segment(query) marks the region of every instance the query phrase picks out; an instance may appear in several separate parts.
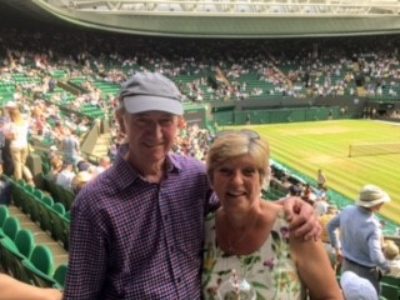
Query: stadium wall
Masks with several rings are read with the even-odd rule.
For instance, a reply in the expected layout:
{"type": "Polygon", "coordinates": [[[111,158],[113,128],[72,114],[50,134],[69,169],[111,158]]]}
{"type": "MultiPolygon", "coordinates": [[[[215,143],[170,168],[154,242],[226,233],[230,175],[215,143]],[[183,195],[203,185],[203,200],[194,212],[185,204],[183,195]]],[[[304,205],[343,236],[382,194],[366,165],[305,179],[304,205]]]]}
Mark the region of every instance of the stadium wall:
{"type": "Polygon", "coordinates": [[[348,118],[361,118],[363,115],[363,109],[367,103],[367,99],[360,98],[348,97],[320,97],[301,99],[290,97],[274,97],[263,100],[247,100],[239,102],[219,102],[211,103],[211,110],[213,113],[213,121],[219,125],[265,124],[270,123],[280,123],[309,121],[348,118]]]}

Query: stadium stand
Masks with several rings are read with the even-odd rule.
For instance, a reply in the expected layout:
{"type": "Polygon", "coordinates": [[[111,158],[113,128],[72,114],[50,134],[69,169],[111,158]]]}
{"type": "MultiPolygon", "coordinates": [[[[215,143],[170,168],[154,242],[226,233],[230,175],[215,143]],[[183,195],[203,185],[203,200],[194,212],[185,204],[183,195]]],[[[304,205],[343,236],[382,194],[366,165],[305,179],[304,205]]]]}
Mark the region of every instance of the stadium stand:
{"type": "MultiPolygon", "coordinates": [[[[15,181],[11,174],[3,175],[3,181],[12,185],[12,204],[8,207],[0,205],[0,262],[2,269],[20,280],[42,287],[54,287],[62,289],[67,268],[69,241],[70,208],[80,187],[103,170],[99,163],[103,157],[113,158],[123,139],[114,122],[113,115],[120,84],[135,71],[151,70],[165,74],[176,82],[184,93],[187,111],[194,111],[194,117],[184,126],[175,149],[176,152],[204,159],[210,141],[218,130],[217,126],[337,119],[350,117],[387,118],[400,119],[400,78],[398,48],[400,46],[398,36],[377,36],[358,38],[271,40],[187,40],[129,37],[122,35],[49,28],[44,29],[3,27],[0,31],[0,107],[16,102],[23,110],[30,122],[30,144],[40,162],[35,175],[35,187],[23,180],[15,181]],[[79,158],[72,163],[74,178],[67,187],[60,184],[59,176],[67,166],[65,149],[66,129],[72,130],[74,138],[79,141],[79,158]],[[82,161],[88,165],[82,169],[78,169],[78,163],[82,161]]],[[[310,184],[315,191],[317,184],[315,180],[275,160],[272,165],[275,177],[265,195],[267,199],[276,200],[288,195],[290,186],[297,183],[310,184]]],[[[399,280],[386,276],[383,280],[383,296],[387,299],[399,299],[399,280]]],[[[350,203],[349,199],[333,190],[327,192],[331,203],[340,209],[350,203]]],[[[398,225],[382,217],[385,224],[384,231],[386,236],[398,235],[398,225]]],[[[362,155],[372,153],[374,149],[359,146],[362,155]]]]}

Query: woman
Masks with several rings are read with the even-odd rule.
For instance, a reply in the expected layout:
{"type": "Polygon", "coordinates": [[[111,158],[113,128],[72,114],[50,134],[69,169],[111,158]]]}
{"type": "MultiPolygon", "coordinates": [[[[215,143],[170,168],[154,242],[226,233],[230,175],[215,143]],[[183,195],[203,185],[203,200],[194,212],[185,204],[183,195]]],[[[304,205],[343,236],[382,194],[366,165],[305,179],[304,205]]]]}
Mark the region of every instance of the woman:
{"type": "Polygon", "coordinates": [[[219,135],[209,151],[207,162],[207,170],[210,182],[221,203],[221,207],[207,218],[204,257],[204,266],[202,279],[204,299],[300,299],[305,296],[305,286],[312,299],[343,299],[340,289],[322,244],[318,241],[305,241],[291,235],[281,206],[261,199],[261,189],[265,179],[269,177],[269,146],[259,138],[258,134],[252,131],[235,131],[219,135]]]}
{"type": "Polygon", "coordinates": [[[23,178],[23,174],[29,184],[34,185],[32,173],[26,165],[26,161],[28,156],[28,133],[29,123],[23,119],[23,117],[18,107],[9,107],[10,122],[6,131],[6,138],[10,140],[10,147],[11,155],[14,166],[14,176],[17,181],[23,178]]]}

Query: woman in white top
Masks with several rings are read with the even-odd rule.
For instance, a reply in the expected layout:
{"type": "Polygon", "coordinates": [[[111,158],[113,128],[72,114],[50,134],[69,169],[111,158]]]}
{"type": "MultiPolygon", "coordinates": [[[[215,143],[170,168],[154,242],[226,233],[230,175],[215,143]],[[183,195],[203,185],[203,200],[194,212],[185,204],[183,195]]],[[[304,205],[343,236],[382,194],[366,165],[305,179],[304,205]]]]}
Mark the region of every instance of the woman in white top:
{"type": "Polygon", "coordinates": [[[207,216],[205,227],[204,257],[202,283],[203,298],[208,300],[221,299],[286,299],[301,300],[308,293],[312,299],[344,299],[321,242],[312,240],[306,241],[292,235],[281,205],[261,199],[261,189],[265,179],[269,177],[269,145],[262,141],[255,131],[230,131],[216,138],[208,153],[207,170],[210,182],[221,203],[219,210],[207,216]]]}
{"type": "Polygon", "coordinates": [[[28,183],[33,184],[33,177],[30,171],[26,166],[26,162],[28,154],[28,135],[29,123],[24,120],[18,107],[10,107],[9,110],[10,122],[7,127],[6,134],[6,138],[10,140],[10,149],[11,155],[14,165],[14,176],[16,180],[22,179],[24,175],[28,183]]]}

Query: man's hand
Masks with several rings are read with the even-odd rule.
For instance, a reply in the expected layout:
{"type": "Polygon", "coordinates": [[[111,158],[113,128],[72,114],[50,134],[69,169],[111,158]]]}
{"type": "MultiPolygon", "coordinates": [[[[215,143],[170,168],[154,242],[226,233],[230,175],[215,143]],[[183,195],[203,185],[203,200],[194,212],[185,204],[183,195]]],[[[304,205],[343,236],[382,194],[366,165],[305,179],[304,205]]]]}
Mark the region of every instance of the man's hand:
{"type": "Polygon", "coordinates": [[[321,236],[322,229],[318,220],[314,212],[313,207],[298,197],[288,197],[280,201],[283,206],[286,217],[289,222],[289,228],[291,232],[295,237],[300,238],[304,238],[304,240],[308,240],[312,239],[316,240],[321,236]]]}

